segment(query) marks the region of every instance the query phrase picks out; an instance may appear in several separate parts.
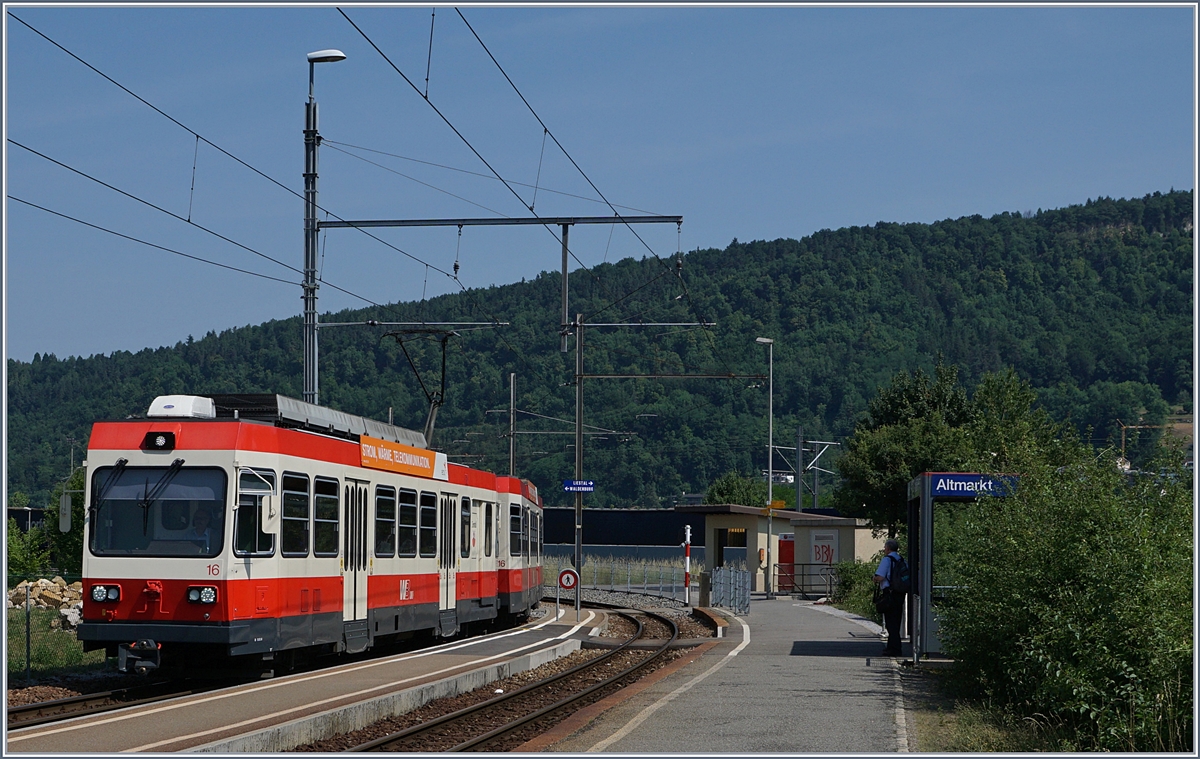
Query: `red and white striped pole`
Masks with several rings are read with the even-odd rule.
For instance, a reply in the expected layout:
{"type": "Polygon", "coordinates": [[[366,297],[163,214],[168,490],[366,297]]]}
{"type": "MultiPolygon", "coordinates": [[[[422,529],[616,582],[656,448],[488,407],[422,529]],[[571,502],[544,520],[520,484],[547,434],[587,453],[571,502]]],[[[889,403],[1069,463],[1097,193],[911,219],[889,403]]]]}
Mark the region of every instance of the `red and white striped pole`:
{"type": "Polygon", "coordinates": [[[685,554],[684,558],[685,566],[685,604],[690,606],[690,560],[691,538],[691,529],[690,525],[685,525],[685,540],[684,544],[685,554]]]}

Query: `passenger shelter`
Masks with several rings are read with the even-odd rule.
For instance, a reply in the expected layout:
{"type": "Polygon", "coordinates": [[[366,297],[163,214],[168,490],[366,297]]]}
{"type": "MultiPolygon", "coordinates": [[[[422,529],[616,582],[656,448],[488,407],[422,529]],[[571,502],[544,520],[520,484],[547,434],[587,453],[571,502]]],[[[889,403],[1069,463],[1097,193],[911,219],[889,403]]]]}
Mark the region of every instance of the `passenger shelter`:
{"type": "Polygon", "coordinates": [[[905,556],[912,571],[912,591],[909,595],[907,611],[914,663],[931,653],[940,653],[942,649],[938,632],[937,606],[948,587],[938,585],[934,562],[936,550],[933,512],[939,502],[969,500],[984,497],[1006,497],[1014,493],[1019,483],[1019,477],[1011,474],[989,474],[954,472],[924,472],[908,483],[908,544],[905,556]]]}

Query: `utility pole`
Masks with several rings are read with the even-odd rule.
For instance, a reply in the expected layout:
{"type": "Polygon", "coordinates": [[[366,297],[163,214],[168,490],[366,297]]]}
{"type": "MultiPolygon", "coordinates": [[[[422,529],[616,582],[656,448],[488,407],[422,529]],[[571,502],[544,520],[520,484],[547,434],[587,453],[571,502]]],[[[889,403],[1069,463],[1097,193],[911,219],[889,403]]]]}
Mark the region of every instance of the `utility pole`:
{"type": "Polygon", "coordinates": [[[509,437],[510,441],[509,446],[509,477],[515,476],[515,416],[516,412],[515,407],[515,372],[510,374],[510,409],[509,414],[510,424],[509,437]]]}
{"type": "Polygon", "coordinates": [[[803,493],[804,461],[804,453],[803,449],[804,439],[803,428],[799,426],[797,434],[796,502],[796,508],[797,512],[802,511],[803,507],[802,499],[803,493]]]}
{"type": "Polygon", "coordinates": [[[318,107],[314,97],[314,69],[316,63],[343,61],[346,57],[340,50],[328,49],[310,53],[306,56],[309,63],[309,96],[306,106],[306,117],[304,133],[305,160],[304,179],[304,276],[302,287],[304,309],[303,332],[303,401],[318,405],[318,387],[317,284],[316,279],[319,227],[317,218],[318,200],[317,182],[318,178],[318,148],[321,140],[318,130],[318,107]]]}
{"type": "MultiPolygon", "coordinates": [[[[575,372],[576,390],[575,451],[575,477],[577,481],[583,479],[583,321],[582,314],[576,314],[575,325],[576,366],[575,372]]],[[[575,493],[575,570],[582,573],[582,527],[583,493],[579,489],[575,493]]],[[[576,605],[577,619],[581,608],[581,589],[576,590],[576,605]]]]}

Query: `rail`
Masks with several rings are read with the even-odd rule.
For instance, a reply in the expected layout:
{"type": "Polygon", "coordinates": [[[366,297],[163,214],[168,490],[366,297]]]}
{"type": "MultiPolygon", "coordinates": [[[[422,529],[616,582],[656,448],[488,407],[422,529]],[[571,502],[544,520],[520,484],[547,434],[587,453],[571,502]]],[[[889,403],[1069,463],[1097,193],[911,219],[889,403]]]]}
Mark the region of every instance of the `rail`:
{"type": "MultiPolygon", "coordinates": [[[[669,638],[661,639],[656,649],[646,651],[639,661],[613,674],[609,662],[643,636],[645,625],[630,612],[618,611],[619,615],[630,619],[637,627],[630,638],[612,651],[549,678],[529,684],[519,689],[345,750],[349,752],[391,752],[408,750],[460,752],[496,749],[523,731],[541,732],[538,728],[530,726],[557,713],[569,712],[594,693],[619,685],[626,677],[649,665],[664,653],[678,639],[679,629],[669,618],[645,610],[637,613],[662,622],[669,630],[669,638]],[[594,673],[605,672],[598,682],[594,673]]],[[[590,603],[587,605],[616,610],[613,605],[590,603]]],[[[517,737],[516,745],[524,741],[517,737]]]]}

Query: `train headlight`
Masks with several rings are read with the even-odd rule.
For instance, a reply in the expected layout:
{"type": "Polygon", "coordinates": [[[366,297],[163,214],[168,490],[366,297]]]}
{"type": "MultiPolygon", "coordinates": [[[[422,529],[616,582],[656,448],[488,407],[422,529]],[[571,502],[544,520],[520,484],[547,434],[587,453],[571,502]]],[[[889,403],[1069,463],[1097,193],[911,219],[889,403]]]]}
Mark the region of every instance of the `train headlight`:
{"type": "Polygon", "coordinates": [[[93,585],[91,592],[92,600],[99,603],[104,602],[114,602],[119,600],[120,596],[120,590],[118,586],[93,585]]]}
{"type": "Polygon", "coordinates": [[[176,446],[176,437],[174,432],[158,432],[152,431],[145,434],[142,445],[143,449],[154,451],[172,451],[176,446]]]}
{"type": "Polygon", "coordinates": [[[200,587],[191,587],[188,589],[187,596],[188,601],[192,603],[199,603],[210,604],[215,603],[217,594],[216,587],[206,586],[200,587]]]}

